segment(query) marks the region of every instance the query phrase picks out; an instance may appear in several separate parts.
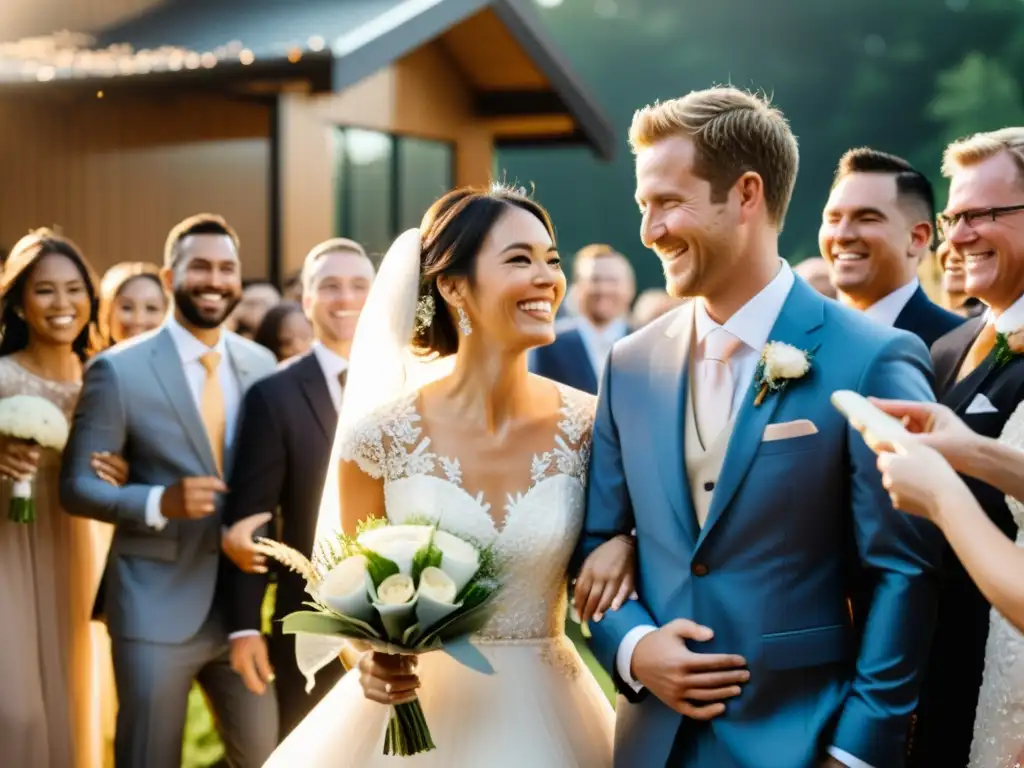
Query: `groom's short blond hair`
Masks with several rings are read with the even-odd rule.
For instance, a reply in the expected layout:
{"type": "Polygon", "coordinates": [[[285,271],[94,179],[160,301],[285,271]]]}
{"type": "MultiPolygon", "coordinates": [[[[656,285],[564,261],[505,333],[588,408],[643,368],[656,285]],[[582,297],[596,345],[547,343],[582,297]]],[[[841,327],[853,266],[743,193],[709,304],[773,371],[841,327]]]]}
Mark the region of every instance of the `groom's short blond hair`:
{"type": "Polygon", "coordinates": [[[1024,184],[1024,127],[1009,127],[990,132],[978,133],[950,144],[944,151],[942,170],[945,177],[952,177],[958,170],[978,164],[994,156],[1005,152],[1015,164],[1018,172],[1018,182],[1024,184]]]}
{"type": "Polygon", "coordinates": [[[783,113],[771,105],[767,98],[732,87],[723,86],[692,92],[679,98],[646,106],[635,112],[629,132],[629,142],[634,153],[672,136],[685,136],[695,144],[694,173],[710,183],[712,202],[722,202],[730,189],[744,173],[754,171],[762,178],[767,211],[773,224],[781,229],[791,199],[799,164],[797,141],[783,113]]]}

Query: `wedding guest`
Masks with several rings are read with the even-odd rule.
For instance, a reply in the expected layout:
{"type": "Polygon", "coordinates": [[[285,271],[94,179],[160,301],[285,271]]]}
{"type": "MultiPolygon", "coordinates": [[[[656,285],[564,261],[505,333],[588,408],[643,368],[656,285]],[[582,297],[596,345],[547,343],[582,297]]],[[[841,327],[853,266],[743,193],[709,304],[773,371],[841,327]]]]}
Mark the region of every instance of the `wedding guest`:
{"type": "Polygon", "coordinates": [[[70,514],[116,524],[107,573],[107,624],[111,635],[118,701],[115,760],[120,767],[179,768],[188,697],[194,681],[201,686],[211,706],[231,765],[246,768],[261,765],[276,743],[275,698],[253,696],[231,668],[219,573],[228,566],[220,556],[220,501],[234,453],[233,428],[243,394],[256,380],[272,371],[276,362],[267,350],[224,329],[224,322],[241,298],[239,242],[234,230],[220,217],[201,213],[174,226],[166,240],[162,280],[174,299],[174,311],[160,330],[136,342],[118,345],[96,358],[86,372],[61,472],[61,499],[70,514]],[[89,453],[99,450],[123,452],[131,471],[128,484],[116,489],[100,484],[85,470],[89,453]]]}
{"type": "MultiPolygon", "coordinates": [[[[0,764],[7,766],[74,766],[78,768],[99,768],[103,763],[100,725],[93,706],[96,689],[92,663],[91,610],[101,563],[95,552],[94,523],[63,515],[58,495],[59,453],[8,438],[0,438],[0,476],[9,481],[32,477],[36,519],[28,524],[8,520],[11,483],[0,483],[0,615],[5,623],[4,651],[0,658],[0,678],[5,682],[0,698],[0,764]]],[[[42,228],[21,239],[12,250],[0,282],[0,398],[26,394],[51,400],[70,419],[80,391],[83,367],[96,342],[97,285],[92,270],[74,243],[42,228]]],[[[126,465],[116,456],[87,454],[88,469],[114,485],[126,480],[126,465]]]]}
{"type": "Polygon", "coordinates": [[[252,339],[264,317],[269,310],[281,301],[282,297],[277,288],[268,282],[259,280],[247,282],[244,287],[241,299],[238,305],[230,317],[227,324],[228,329],[245,338],[252,339]]]}
{"type": "Polygon", "coordinates": [[[530,353],[530,371],[589,393],[596,394],[601,373],[612,345],[629,333],[629,310],[636,292],[634,271],[627,258],[607,244],[591,244],[578,251],[573,262],[573,284],[570,290],[575,291],[575,317],[559,325],[555,342],[547,346],[534,348],[530,353]]]}
{"type": "Polygon", "coordinates": [[[313,341],[313,331],[300,303],[289,301],[283,301],[272,308],[266,313],[253,338],[255,342],[270,350],[278,361],[283,361],[308,352],[313,341]]]}
{"type": "Polygon", "coordinates": [[[837,299],[837,292],[831,281],[831,275],[828,263],[820,257],[810,257],[798,263],[794,268],[794,272],[805,280],[819,293],[828,298],[837,299]]]}
{"type": "MultiPolygon", "coordinates": [[[[927,517],[942,530],[961,564],[992,607],[984,670],[972,742],[970,768],[1019,765],[1024,758],[1024,736],[1019,719],[1024,707],[1024,667],[1015,662],[1024,644],[1024,550],[1024,477],[1019,470],[1024,463],[1024,404],[1018,406],[1005,425],[998,440],[977,434],[946,406],[892,401],[877,401],[883,410],[904,421],[915,436],[899,446],[884,448],[878,460],[883,482],[898,509],[927,517]],[[1006,494],[1017,528],[1017,543],[1011,542],[986,514],[956,472],[974,477],[1006,494]]],[[[1018,354],[1024,350],[1018,337],[1018,354]]]]}
{"type": "Polygon", "coordinates": [[[986,308],[983,302],[976,298],[969,296],[965,293],[965,277],[964,260],[962,255],[950,248],[948,241],[942,240],[936,251],[936,257],[942,272],[942,288],[945,298],[946,308],[966,318],[972,318],[984,313],[986,308]]]}
{"type": "Polygon", "coordinates": [[[883,324],[913,333],[930,347],[936,340],[962,323],[964,319],[933,303],[924,292],[917,275],[918,266],[930,250],[934,235],[934,195],[931,182],[904,159],[873,149],[864,147],[847,151],[839,162],[828,201],[825,206],[819,231],[819,244],[822,256],[829,264],[839,300],[883,324]]]}
{"type": "Polygon", "coordinates": [[[338,238],[320,244],[307,255],[302,275],[304,309],[314,330],[315,342],[311,350],[253,386],[244,400],[237,444],[241,447],[230,480],[224,520],[227,525],[235,524],[225,539],[225,551],[245,572],[233,568],[227,580],[233,667],[240,671],[251,691],[262,692],[270,661],[276,677],[281,739],[288,735],[342,675],[342,665],[336,661],[317,675],[316,687],[307,694],[304,679],[296,666],[294,637],[281,633],[281,618],[300,609],[307,597],[303,578],[275,565],[278,587],[269,648],[260,633],[262,603],[268,577],[252,570],[263,570],[263,558],[252,550],[251,528],[242,525],[243,520],[266,521],[271,515],[252,516],[280,508],[281,541],[301,552],[312,552],[320,503],[348,367],[347,362],[357,321],[374,277],[374,267],[361,246],[354,241],[338,238]]]}
{"type": "Polygon", "coordinates": [[[101,336],[105,346],[111,346],[157,328],[164,320],[168,310],[169,298],[161,285],[158,266],[145,262],[122,262],[108,269],[100,284],[100,297],[98,321],[101,336]]]}
{"type": "Polygon", "coordinates": [[[663,289],[652,288],[644,291],[639,295],[633,308],[630,324],[631,328],[637,330],[652,322],[668,312],[680,306],[685,301],[671,296],[663,289]]]}
{"type": "MultiPolygon", "coordinates": [[[[998,436],[1024,397],[1024,362],[1015,355],[1004,361],[998,343],[1000,336],[1024,329],[1024,128],[1017,127],[976,135],[948,146],[944,154],[943,171],[951,180],[946,211],[938,217],[946,242],[965,262],[965,291],[988,304],[989,311],[963,324],[933,344],[932,355],[939,401],[953,410],[973,430],[991,439],[998,436]]],[[[924,680],[908,766],[915,768],[967,765],[989,631],[989,605],[952,552],[946,551],[946,579],[939,595],[939,613],[935,637],[924,680]]],[[[989,518],[1010,539],[1018,531],[1003,493],[974,477],[965,480],[989,518]]]]}

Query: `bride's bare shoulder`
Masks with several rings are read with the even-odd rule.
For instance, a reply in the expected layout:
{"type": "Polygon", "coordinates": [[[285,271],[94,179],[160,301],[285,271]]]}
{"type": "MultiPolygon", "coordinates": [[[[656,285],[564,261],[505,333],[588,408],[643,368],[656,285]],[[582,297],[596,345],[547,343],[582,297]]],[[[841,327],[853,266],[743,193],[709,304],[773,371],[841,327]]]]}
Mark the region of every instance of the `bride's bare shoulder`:
{"type": "Polygon", "coordinates": [[[596,412],[597,400],[596,396],[537,374],[531,374],[534,382],[551,388],[552,392],[557,394],[560,401],[560,407],[563,411],[568,408],[570,412],[592,421],[596,412]]]}

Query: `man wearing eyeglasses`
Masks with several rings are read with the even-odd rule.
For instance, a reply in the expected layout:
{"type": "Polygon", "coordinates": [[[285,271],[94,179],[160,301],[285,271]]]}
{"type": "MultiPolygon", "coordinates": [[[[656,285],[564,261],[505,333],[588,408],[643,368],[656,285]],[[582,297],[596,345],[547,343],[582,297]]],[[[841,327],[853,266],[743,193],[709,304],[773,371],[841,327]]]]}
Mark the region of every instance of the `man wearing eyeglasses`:
{"type": "MultiPolygon", "coordinates": [[[[1024,357],[1013,353],[1006,343],[1009,335],[1024,328],[1024,128],[1016,127],[972,136],[947,147],[942,168],[951,181],[948,205],[938,220],[952,251],[964,259],[966,293],[983,301],[990,309],[939,339],[932,348],[938,397],[976,432],[997,439],[1009,417],[1024,398],[1024,357]]],[[[945,581],[939,593],[939,619],[920,698],[908,767],[967,766],[983,674],[989,626],[989,605],[950,550],[947,554],[945,581]]],[[[964,478],[989,516],[1008,537],[1015,538],[1018,531],[1002,492],[968,477],[964,478]]],[[[1007,706],[1022,706],[1023,694],[1007,706]]],[[[1010,668],[1012,659],[1002,658],[1010,668]]]]}

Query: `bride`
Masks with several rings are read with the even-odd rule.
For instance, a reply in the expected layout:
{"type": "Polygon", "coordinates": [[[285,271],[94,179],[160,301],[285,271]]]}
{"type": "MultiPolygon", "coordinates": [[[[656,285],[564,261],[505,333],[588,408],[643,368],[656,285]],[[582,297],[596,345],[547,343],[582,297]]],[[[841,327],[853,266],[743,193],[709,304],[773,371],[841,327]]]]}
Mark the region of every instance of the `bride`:
{"type": "MultiPolygon", "coordinates": [[[[463,667],[443,653],[427,653],[418,660],[368,652],[358,659],[359,676],[348,674],[274,752],[267,766],[375,766],[407,761],[410,766],[467,767],[599,768],[612,765],[613,711],[564,632],[567,572],[582,522],[594,398],[528,372],[527,350],[554,341],[554,317],[566,287],[548,215],[540,205],[520,193],[498,188],[487,192],[459,189],[440,198],[425,215],[420,229],[404,233],[387,253],[358,324],[335,448],[340,481],[326,483],[318,534],[340,524],[351,533],[364,518],[385,516],[396,524],[410,516],[435,518],[445,530],[493,544],[504,585],[493,617],[474,642],[495,669],[490,676],[463,667]],[[391,705],[419,697],[437,749],[405,759],[381,754],[391,705]]],[[[605,553],[599,563],[622,576],[598,593],[598,613],[620,602],[631,565],[605,553]]],[[[336,646],[316,654],[309,637],[300,636],[299,665],[309,675],[336,653],[336,646]]]]}

